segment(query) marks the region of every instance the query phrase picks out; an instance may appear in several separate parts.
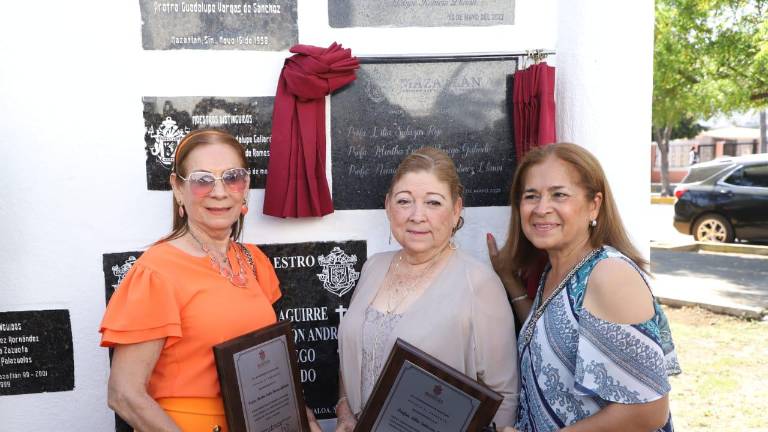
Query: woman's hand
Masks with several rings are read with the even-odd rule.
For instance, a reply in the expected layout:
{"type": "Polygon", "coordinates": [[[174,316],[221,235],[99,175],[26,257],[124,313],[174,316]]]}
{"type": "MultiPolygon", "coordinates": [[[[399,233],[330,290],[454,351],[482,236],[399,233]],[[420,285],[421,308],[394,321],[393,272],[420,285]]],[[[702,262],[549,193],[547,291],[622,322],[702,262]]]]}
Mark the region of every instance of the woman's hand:
{"type": "Polygon", "coordinates": [[[518,430],[512,427],[504,427],[502,428],[497,428],[497,431],[500,432],[519,432],[518,430]]]}
{"type": "Polygon", "coordinates": [[[345,396],[337,404],[336,408],[337,422],[335,432],[353,432],[356,425],[357,421],[345,396]]]}
{"type": "Polygon", "coordinates": [[[322,432],[322,429],[317,421],[316,417],[315,417],[313,412],[309,407],[305,407],[309,425],[310,429],[310,432],[322,432]]]}
{"type": "Polygon", "coordinates": [[[356,425],[356,420],[352,419],[342,419],[337,417],[337,422],[335,432],[353,432],[356,425]]]}
{"type": "Polygon", "coordinates": [[[491,233],[487,233],[486,237],[489,257],[494,270],[501,280],[505,288],[512,297],[517,297],[526,293],[525,291],[520,278],[515,270],[508,265],[504,265],[503,260],[499,252],[496,240],[491,233]]]}

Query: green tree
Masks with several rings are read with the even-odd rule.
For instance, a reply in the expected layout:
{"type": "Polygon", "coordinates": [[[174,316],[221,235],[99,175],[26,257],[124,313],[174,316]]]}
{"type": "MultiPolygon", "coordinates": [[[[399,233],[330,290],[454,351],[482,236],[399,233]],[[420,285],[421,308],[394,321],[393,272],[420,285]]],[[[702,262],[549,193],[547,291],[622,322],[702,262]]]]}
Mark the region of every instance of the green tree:
{"type": "Polygon", "coordinates": [[[718,113],[728,114],[735,111],[768,106],[768,16],[768,0],[656,0],[655,44],[654,49],[653,134],[661,157],[662,192],[667,194],[671,193],[668,172],[669,142],[675,129],[679,129],[692,119],[702,119],[718,113]]]}

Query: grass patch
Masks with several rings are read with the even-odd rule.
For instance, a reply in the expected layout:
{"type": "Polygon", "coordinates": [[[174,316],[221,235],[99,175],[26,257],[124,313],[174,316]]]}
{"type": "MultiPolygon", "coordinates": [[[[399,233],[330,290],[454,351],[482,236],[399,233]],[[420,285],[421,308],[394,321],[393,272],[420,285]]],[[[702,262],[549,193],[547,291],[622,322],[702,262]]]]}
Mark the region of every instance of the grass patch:
{"type": "Polygon", "coordinates": [[[683,374],[671,378],[672,391],[670,395],[672,413],[676,431],[768,431],[768,322],[750,321],[713,313],[697,308],[674,309],[665,307],[670,323],[683,374]]]}

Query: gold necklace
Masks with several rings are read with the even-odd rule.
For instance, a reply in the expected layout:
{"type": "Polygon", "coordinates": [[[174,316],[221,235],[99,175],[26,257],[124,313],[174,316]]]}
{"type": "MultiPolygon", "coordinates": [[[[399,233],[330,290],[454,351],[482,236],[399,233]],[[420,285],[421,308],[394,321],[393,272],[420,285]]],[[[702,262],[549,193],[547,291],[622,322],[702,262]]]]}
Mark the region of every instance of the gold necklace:
{"type": "MultiPolygon", "coordinates": [[[[403,261],[403,255],[402,250],[398,255],[397,260],[394,265],[390,267],[393,274],[385,276],[385,285],[381,288],[387,291],[388,296],[384,316],[379,318],[372,348],[372,361],[375,366],[379,353],[378,353],[384,327],[396,314],[394,313],[400,306],[416,289],[426,279],[431,275],[433,269],[444,251],[449,248],[450,243],[426,261],[427,265],[414,280],[410,274],[404,275],[397,275],[400,265],[403,261]],[[394,305],[391,303],[397,293],[399,297],[394,305]],[[400,295],[401,290],[405,292],[405,295],[400,295]],[[406,279],[410,279],[410,283],[406,284],[406,279]]],[[[363,384],[361,379],[361,391],[363,384]]]]}
{"type": "MultiPolygon", "coordinates": [[[[225,252],[220,260],[208,245],[200,240],[190,229],[189,232],[191,236],[200,247],[208,256],[212,266],[216,270],[218,270],[220,275],[227,279],[232,285],[242,288],[247,287],[247,277],[244,271],[244,266],[238,248],[234,248],[234,252],[239,269],[237,274],[234,273],[225,252]]],[[[228,251],[232,246],[232,242],[228,239],[225,251],[228,251]]]]}
{"type": "Polygon", "coordinates": [[[386,287],[387,298],[385,314],[390,315],[399,308],[402,303],[411,296],[422,283],[425,280],[431,275],[433,269],[447,247],[444,247],[424,263],[428,263],[423,270],[418,272],[418,275],[414,277],[412,273],[404,273],[400,274],[400,267],[404,260],[402,251],[400,252],[393,268],[391,276],[388,279],[386,287]]]}

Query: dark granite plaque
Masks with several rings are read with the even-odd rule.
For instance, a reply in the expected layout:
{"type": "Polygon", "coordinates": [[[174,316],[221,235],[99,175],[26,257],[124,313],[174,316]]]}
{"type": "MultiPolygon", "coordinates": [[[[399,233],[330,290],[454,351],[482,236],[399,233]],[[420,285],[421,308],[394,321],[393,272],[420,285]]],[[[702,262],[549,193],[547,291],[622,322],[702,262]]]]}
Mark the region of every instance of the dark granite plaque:
{"type": "Polygon", "coordinates": [[[335,405],[338,399],[339,362],[337,350],[337,330],[340,319],[346,311],[367,255],[367,247],[364,241],[328,242],[264,245],[260,247],[271,260],[278,276],[283,296],[275,305],[278,320],[292,320],[295,345],[297,350],[301,381],[306,403],[314,412],[318,419],[335,418],[335,405]]]}
{"type": "Polygon", "coordinates": [[[332,169],[334,206],[337,210],[352,209],[382,209],[391,177],[400,161],[411,152],[426,145],[441,148],[453,158],[465,188],[464,206],[507,206],[511,180],[516,164],[510,116],[512,75],[518,67],[515,56],[474,56],[447,58],[363,58],[355,82],[333,94],[331,103],[332,169]]]}
{"type": "Polygon", "coordinates": [[[264,188],[265,184],[271,138],[271,126],[274,97],[143,97],[145,132],[147,186],[149,190],[170,190],[169,178],[176,146],[187,133],[193,130],[207,128],[216,128],[226,130],[238,139],[246,148],[246,155],[251,176],[250,189],[264,188]]]}
{"type": "Polygon", "coordinates": [[[118,287],[121,282],[136,260],[141,256],[142,252],[137,251],[133,252],[124,252],[103,254],[103,269],[105,281],[105,293],[106,303],[108,303],[112,295],[118,287]]]}
{"type": "MultiPolygon", "coordinates": [[[[103,269],[105,281],[105,299],[107,304],[130,268],[137,259],[141,256],[142,252],[136,251],[134,252],[124,252],[103,254],[103,269]]],[[[115,413],[115,432],[133,432],[133,428],[115,413]]],[[[110,361],[114,350],[109,348],[110,361]]]]}
{"type": "Polygon", "coordinates": [[[69,310],[39,310],[35,311],[0,312],[0,395],[26,394],[74,390],[74,370],[72,336],[69,310]]]}
{"type": "Polygon", "coordinates": [[[329,20],[330,27],[375,27],[379,26],[398,27],[472,26],[513,25],[515,0],[328,0],[329,20]]]}
{"type": "Polygon", "coordinates": [[[142,40],[143,48],[149,50],[188,49],[251,50],[272,51],[285,50],[298,42],[297,17],[297,0],[217,0],[167,1],[139,0],[142,20],[142,40]]]}

